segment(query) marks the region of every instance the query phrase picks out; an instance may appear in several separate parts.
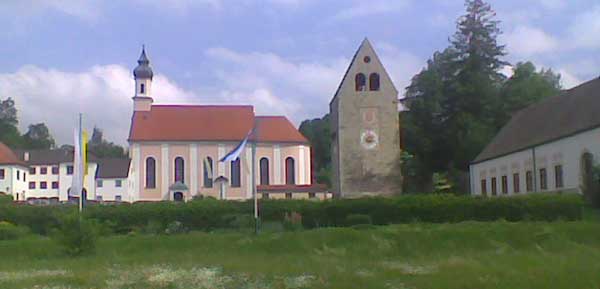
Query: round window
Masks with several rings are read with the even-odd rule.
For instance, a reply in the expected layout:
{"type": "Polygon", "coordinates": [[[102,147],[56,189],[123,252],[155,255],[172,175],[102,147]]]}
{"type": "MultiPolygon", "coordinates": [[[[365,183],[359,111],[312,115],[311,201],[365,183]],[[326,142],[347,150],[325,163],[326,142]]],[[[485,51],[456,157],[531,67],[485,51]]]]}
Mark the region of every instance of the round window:
{"type": "Polygon", "coordinates": [[[365,56],[364,58],[364,62],[367,63],[368,63],[372,60],[371,59],[369,56],[365,56]]]}

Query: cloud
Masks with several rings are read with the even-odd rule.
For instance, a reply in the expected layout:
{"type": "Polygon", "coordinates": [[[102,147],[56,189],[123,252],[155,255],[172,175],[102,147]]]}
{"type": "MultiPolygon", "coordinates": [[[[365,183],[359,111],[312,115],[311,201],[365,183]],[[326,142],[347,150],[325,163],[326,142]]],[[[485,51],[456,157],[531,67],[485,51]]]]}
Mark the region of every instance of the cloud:
{"type": "MultiPolygon", "coordinates": [[[[107,138],[114,142],[125,144],[128,135],[130,118],[132,111],[132,102],[131,98],[134,92],[134,82],[129,69],[119,65],[95,66],[86,71],[80,72],[67,72],[28,65],[22,67],[14,73],[8,73],[0,74],[0,89],[2,98],[11,97],[15,99],[18,110],[21,130],[25,132],[29,124],[42,122],[46,123],[59,144],[72,143],[71,138],[76,119],[79,112],[83,113],[85,126],[89,129],[97,126],[103,129],[107,138]]],[[[153,92],[160,101],[185,103],[193,98],[194,94],[180,88],[164,76],[159,74],[154,78],[153,92]]]]}
{"type": "Polygon", "coordinates": [[[556,50],[558,47],[558,41],[553,37],[542,30],[537,28],[526,26],[519,26],[503,36],[503,41],[507,44],[507,48],[510,53],[514,53],[520,55],[528,56],[530,55],[544,53],[556,50]]]}
{"type": "Polygon", "coordinates": [[[409,1],[405,0],[372,0],[370,1],[354,1],[350,7],[343,9],[338,12],[333,16],[333,20],[348,20],[360,17],[369,16],[380,14],[386,14],[398,12],[403,10],[409,6],[409,1]]]}
{"type": "Polygon", "coordinates": [[[600,5],[590,9],[575,17],[573,22],[568,29],[569,37],[569,44],[574,48],[595,49],[600,48],[600,5]]]}

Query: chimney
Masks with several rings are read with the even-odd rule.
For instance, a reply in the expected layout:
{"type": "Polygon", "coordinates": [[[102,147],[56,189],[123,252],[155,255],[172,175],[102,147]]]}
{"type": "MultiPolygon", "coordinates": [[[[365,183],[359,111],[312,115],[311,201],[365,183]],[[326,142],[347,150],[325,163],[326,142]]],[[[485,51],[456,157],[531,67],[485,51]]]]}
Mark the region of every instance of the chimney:
{"type": "Polygon", "coordinates": [[[28,162],[30,157],[29,152],[24,152],[24,161],[27,162],[28,162]]]}

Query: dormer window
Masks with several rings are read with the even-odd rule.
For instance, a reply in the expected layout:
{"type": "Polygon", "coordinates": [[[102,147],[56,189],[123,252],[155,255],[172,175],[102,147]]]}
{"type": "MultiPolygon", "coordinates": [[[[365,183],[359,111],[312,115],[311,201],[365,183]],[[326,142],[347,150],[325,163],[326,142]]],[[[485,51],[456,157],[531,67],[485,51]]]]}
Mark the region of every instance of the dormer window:
{"type": "Polygon", "coordinates": [[[145,84],[141,83],[143,84],[140,84],[140,93],[143,94],[145,93],[145,84]]]}

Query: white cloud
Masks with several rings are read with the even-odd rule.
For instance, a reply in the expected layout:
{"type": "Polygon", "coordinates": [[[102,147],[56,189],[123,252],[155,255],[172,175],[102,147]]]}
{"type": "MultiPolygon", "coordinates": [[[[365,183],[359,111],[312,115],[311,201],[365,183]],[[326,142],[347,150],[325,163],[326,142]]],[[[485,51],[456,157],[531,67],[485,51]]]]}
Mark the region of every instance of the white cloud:
{"type": "Polygon", "coordinates": [[[569,36],[569,44],[575,48],[595,49],[600,48],[600,6],[597,6],[579,15],[577,15],[568,30],[569,36]]]}
{"type": "Polygon", "coordinates": [[[507,48],[511,54],[513,53],[526,56],[554,51],[558,48],[558,41],[553,37],[542,30],[537,28],[526,26],[518,26],[512,31],[503,36],[503,42],[507,43],[507,48]]]}
{"type": "Polygon", "coordinates": [[[333,20],[348,20],[360,17],[369,16],[380,14],[385,14],[397,12],[403,10],[409,6],[409,1],[405,0],[372,0],[370,1],[353,1],[352,5],[349,7],[341,10],[333,16],[333,20]]]}
{"type": "MultiPolygon", "coordinates": [[[[130,118],[132,111],[132,99],[134,85],[130,70],[118,65],[95,66],[86,71],[74,73],[42,68],[28,65],[13,73],[0,74],[0,89],[2,98],[11,97],[16,100],[20,122],[20,129],[24,132],[29,124],[42,122],[46,123],[59,144],[71,143],[72,130],[79,112],[83,113],[85,126],[89,129],[96,125],[104,130],[106,137],[111,141],[125,145],[128,134],[130,118]]],[[[194,95],[178,87],[163,75],[157,75],[154,82],[153,93],[163,102],[188,102],[194,95]]]]}
{"type": "Polygon", "coordinates": [[[561,77],[561,84],[564,89],[569,89],[574,87],[582,83],[583,81],[568,71],[564,69],[559,69],[558,72],[560,73],[561,77]]]}

